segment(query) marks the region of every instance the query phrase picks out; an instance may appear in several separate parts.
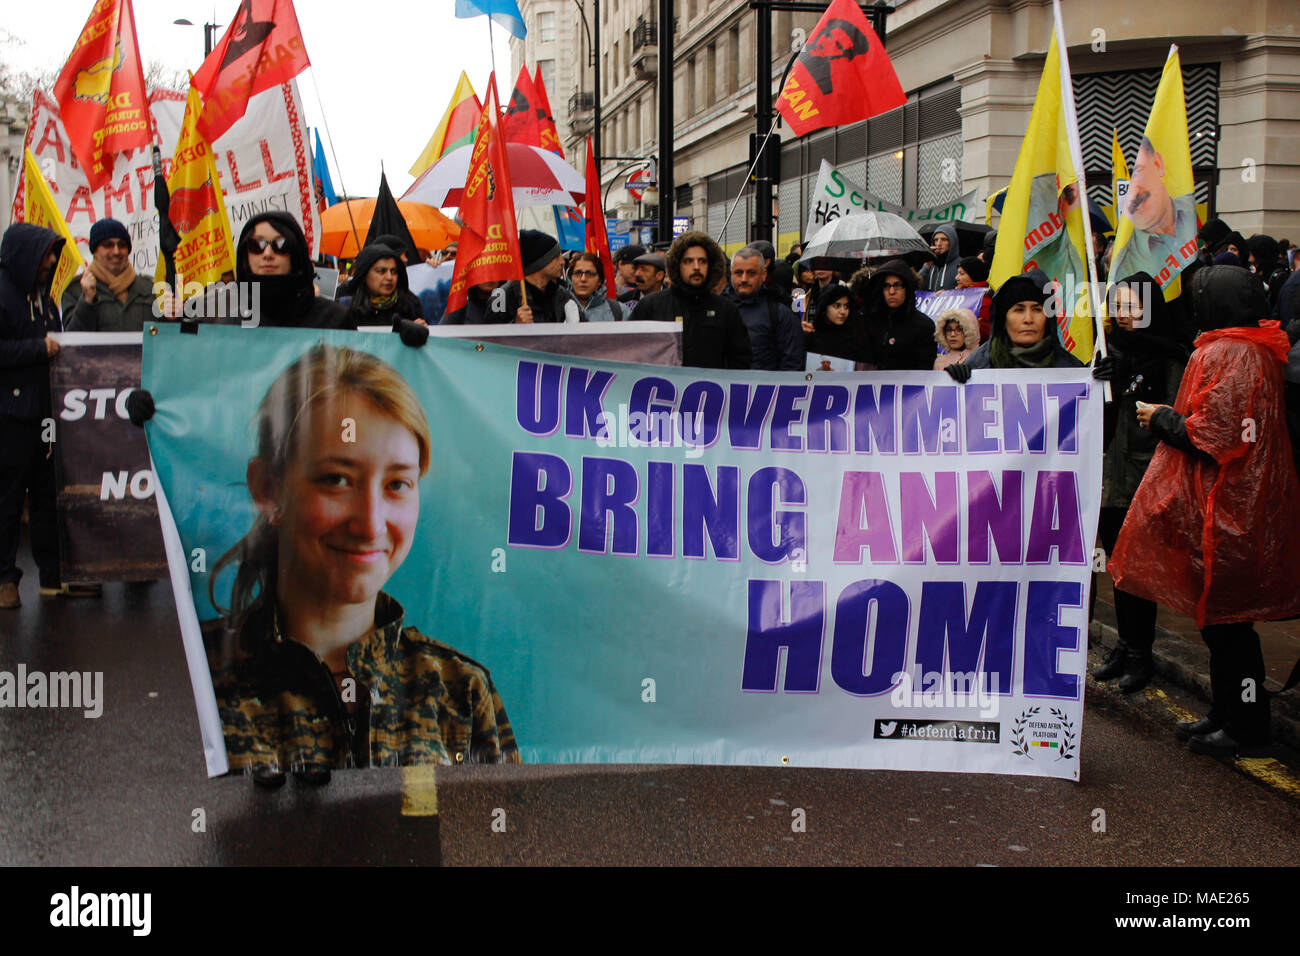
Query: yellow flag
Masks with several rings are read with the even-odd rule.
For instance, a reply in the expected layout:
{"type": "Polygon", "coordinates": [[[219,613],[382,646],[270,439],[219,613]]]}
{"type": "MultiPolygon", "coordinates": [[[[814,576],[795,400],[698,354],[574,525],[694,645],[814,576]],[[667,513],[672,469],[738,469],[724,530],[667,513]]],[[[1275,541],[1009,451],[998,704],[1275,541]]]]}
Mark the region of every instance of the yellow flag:
{"type": "Polygon", "coordinates": [[[1117,130],[1113,129],[1112,148],[1112,205],[1107,214],[1113,229],[1117,227],[1121,208],[1128,189],[1129,174],[1126,159],[1118,139],[1117,130]]]}
{"type": "Polygon", "coordinates": [[[77,246],[32,152],[28,148],[25,152],[24,173],[24,198],[23,221],[50,229],[65,239],[60,259],[56,265],[52,280],[51,293],[55,302],[60,302],[64,292],[74,277],[85,265],[77,246]]]}
{"type": "Polygon", "coordinates": [[[1154,277],[1163,289],[1167,301],[1180,293],[1179,274],[1196,258],[1198,223],[1181,69],[1177,46],[1173,46],[1167,59],[1139,150],[1136,156],[1117,228],[1113,258],[1109,277],[1112,283],[1142,271],[1154,277]]]}
{"type": "MultiPolygon", "coordinates": [[[[169,217],[180,237],[180,243],[174,256],[178,285],[185,283],[185,296],[193,294],[192,290],[218,281],[224,273],[236,270],[231,231],[212,151],[196,127],[203,104],[198,90],[192,85],[167,182],[170,210],[169,217]]],[[[163,281],[165,269],[164,259],[160,255],[154,281],[163,281]]]]}
{"type": "Polygon", "coordinates": [[[1071,158],[1070,118],[1062,92],[1063,65],[1059,51],[1058,35],[1054,27],[1029,124],[1005,198],[989,280],[995,289],[1010,277],[1036,267],[1059,284],[1056,314],[1058,336],[1066,349],[1082,361],[1091,361],[1094,341],[1094,324],[1089,305],[1082,200],[1078,173],[1071,158]]]}

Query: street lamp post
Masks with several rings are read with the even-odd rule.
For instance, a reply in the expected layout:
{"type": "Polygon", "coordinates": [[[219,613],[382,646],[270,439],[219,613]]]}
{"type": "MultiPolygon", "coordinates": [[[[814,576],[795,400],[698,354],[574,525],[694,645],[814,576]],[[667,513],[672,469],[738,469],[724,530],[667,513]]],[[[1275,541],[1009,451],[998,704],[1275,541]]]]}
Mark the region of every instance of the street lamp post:
{"type": "MultiPolygon", "coordinates": [[[[592,33],[588,26],[583,5],[581,0],[573,0],[580,10],[581,21],[587,41],[588,51],[588,64],[593,68],[593,116],[592,145],[598,173],[601,160],[601,134],[600,73],[598,52],[592,38],[592,33]]],[[[600,23],[599,16],[600,7],[599,0],[593,0],[593,18],[595,22],[597,36],[599,36],[600,23]]]]}
{"type": "MultiPolygon", "coordinates": [[[[211,53],[215,45],[216,31],[222,25],[214,23],[205,23],[203,24],[204,32],[204,58],[206,59],[211,53]]],[[[174,25],[189,26],[194,26],[194,23],[185,18],[180,18],[173,21],[174,25]]]]}

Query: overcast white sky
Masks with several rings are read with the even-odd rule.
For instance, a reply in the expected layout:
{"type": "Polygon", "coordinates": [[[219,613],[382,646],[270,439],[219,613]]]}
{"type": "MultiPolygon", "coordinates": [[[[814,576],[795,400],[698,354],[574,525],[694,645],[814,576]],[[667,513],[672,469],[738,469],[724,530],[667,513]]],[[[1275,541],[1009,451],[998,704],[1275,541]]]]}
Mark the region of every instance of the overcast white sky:
{"type": "MultiPolygon", "coordinates": [[[[339,163],[328,157],[336,191],[373,196],[378,188],[381,159],[394,193],[399,196],[413,180],[407,171],[439,122],[463,69],[482,98],[492,66],[488,22],[484,17],[462,20],[454,17],[455,0],[296,0],[295,7],[312,67],[297,78],[309,126],[321,126],[317,86],[339,163]]],[[[174,19],[222,23],[217,40],[238,6],[238,0],[132,0],[142,63],[156,60],[175,70],[196,70],[203,59],[203,27],[173,25],[174,19]]],[[[26,43],[8,52],[10,63],[17,69],[59,68],[67,57],[93,7],[93,0],[5,0],[4,28],[26,43]]],[[[499,88],[506,96],[513,85],[507,33],[493,24],[499,88]]]]}

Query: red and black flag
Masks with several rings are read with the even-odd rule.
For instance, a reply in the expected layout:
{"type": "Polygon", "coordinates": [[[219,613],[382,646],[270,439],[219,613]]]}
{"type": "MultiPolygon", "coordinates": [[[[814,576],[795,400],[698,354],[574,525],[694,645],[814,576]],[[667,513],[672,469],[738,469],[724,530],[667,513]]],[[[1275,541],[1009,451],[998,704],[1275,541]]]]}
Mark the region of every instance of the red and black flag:
{"type": "Polygon", "coordinates": [[[538,113],[538,99],[533,81],[525,66],[521,66],[520,72],[510,98],[501,127],[501,134],[506,142],[547,148],[544,144],[541,123],[538,113]]]}
{"type": "Polygon", "coordinates": [[[208,143],[213,143],[243,115],[252,96],[291,79],[310,65],[291,0],[242,0],[225,34],[194,76],[193,82],[203,96],[204,108],[198,129],[208,143]]]}
{"type": "Polygon", "coordinates": [[[797,137],[817,129],[851,123],[878,115],[903,105],[906,97],[882,43],[854,0],[833,0],[804,46],[778,99],[778,110],[797,137]]]}

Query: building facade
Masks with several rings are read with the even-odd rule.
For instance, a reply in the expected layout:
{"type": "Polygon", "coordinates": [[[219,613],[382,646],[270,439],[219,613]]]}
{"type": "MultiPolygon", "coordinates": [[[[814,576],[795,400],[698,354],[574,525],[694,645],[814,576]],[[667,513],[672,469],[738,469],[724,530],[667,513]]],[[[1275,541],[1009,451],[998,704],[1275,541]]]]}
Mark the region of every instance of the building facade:
{"type": "MultiPolygon", "coordinates": [[[[1300,240],[1300,39],[1295,28],[1296,0],[1243,0],[1230,8],[1207,0],[1183,0],[1172,19],[1167,8],[1113,0],[1062,0],[1088,181],[1109,188],[1112,128],[1131,162],[1147,119],[1163,63],[1173,42],[1180,48],[1198,200],[1246,236],[1257,232],[1300,240]]],[[[1051,34],[1052,10],[1049,0],[897,0],[887,26],[887,49],[909,100],[904,107],[866,122],[815,132],[797,140],[782,128],[780,185],[774,190],[777,244],[781,253],[800,238],[820,160],[827,159],[886,200],[920,207],[947,202],[973,189],[982,198],[1008,184],[1022,142],[1051,34]]],[[[775,88],[792,52],[816,23],[817,14],[773,13],[773,61],[765,71],[756,64],[755,18],[746,0],[677,0],[674,45],[675,212],[734,248],[748,239],[754,212],[747,175],[757,82],[765,78],[775,88]]],[[[653,0],[601,0],[598,28],[603,156],[653,157],[658,146],[657,5],[653,0]]],[[[555,41],[537,40],[537,57],[551,56],[571,84],[550,94],[569,156],[591,128],[592,72],[579,48],[562,54],[558,26],[555,41]]],[[[633,200],[623,187],[625,160],[603,162],[608,189],[607,213],[624,219],[651,218],[653,210],[633,200]]],[[[594,0],[524,0],[525,18],[554,11],[557,24],[568,20],[569,37],[580,37],[579,5],[588,24],[593,23],[594,0]]]]}
{"type": "Polygon", "coordinates": [[[0,232],[12,222],[12,204],[22,171],[24,156],[24,143],[28,122],[28,105],[15,97],[0,94],[0,232]]]}

